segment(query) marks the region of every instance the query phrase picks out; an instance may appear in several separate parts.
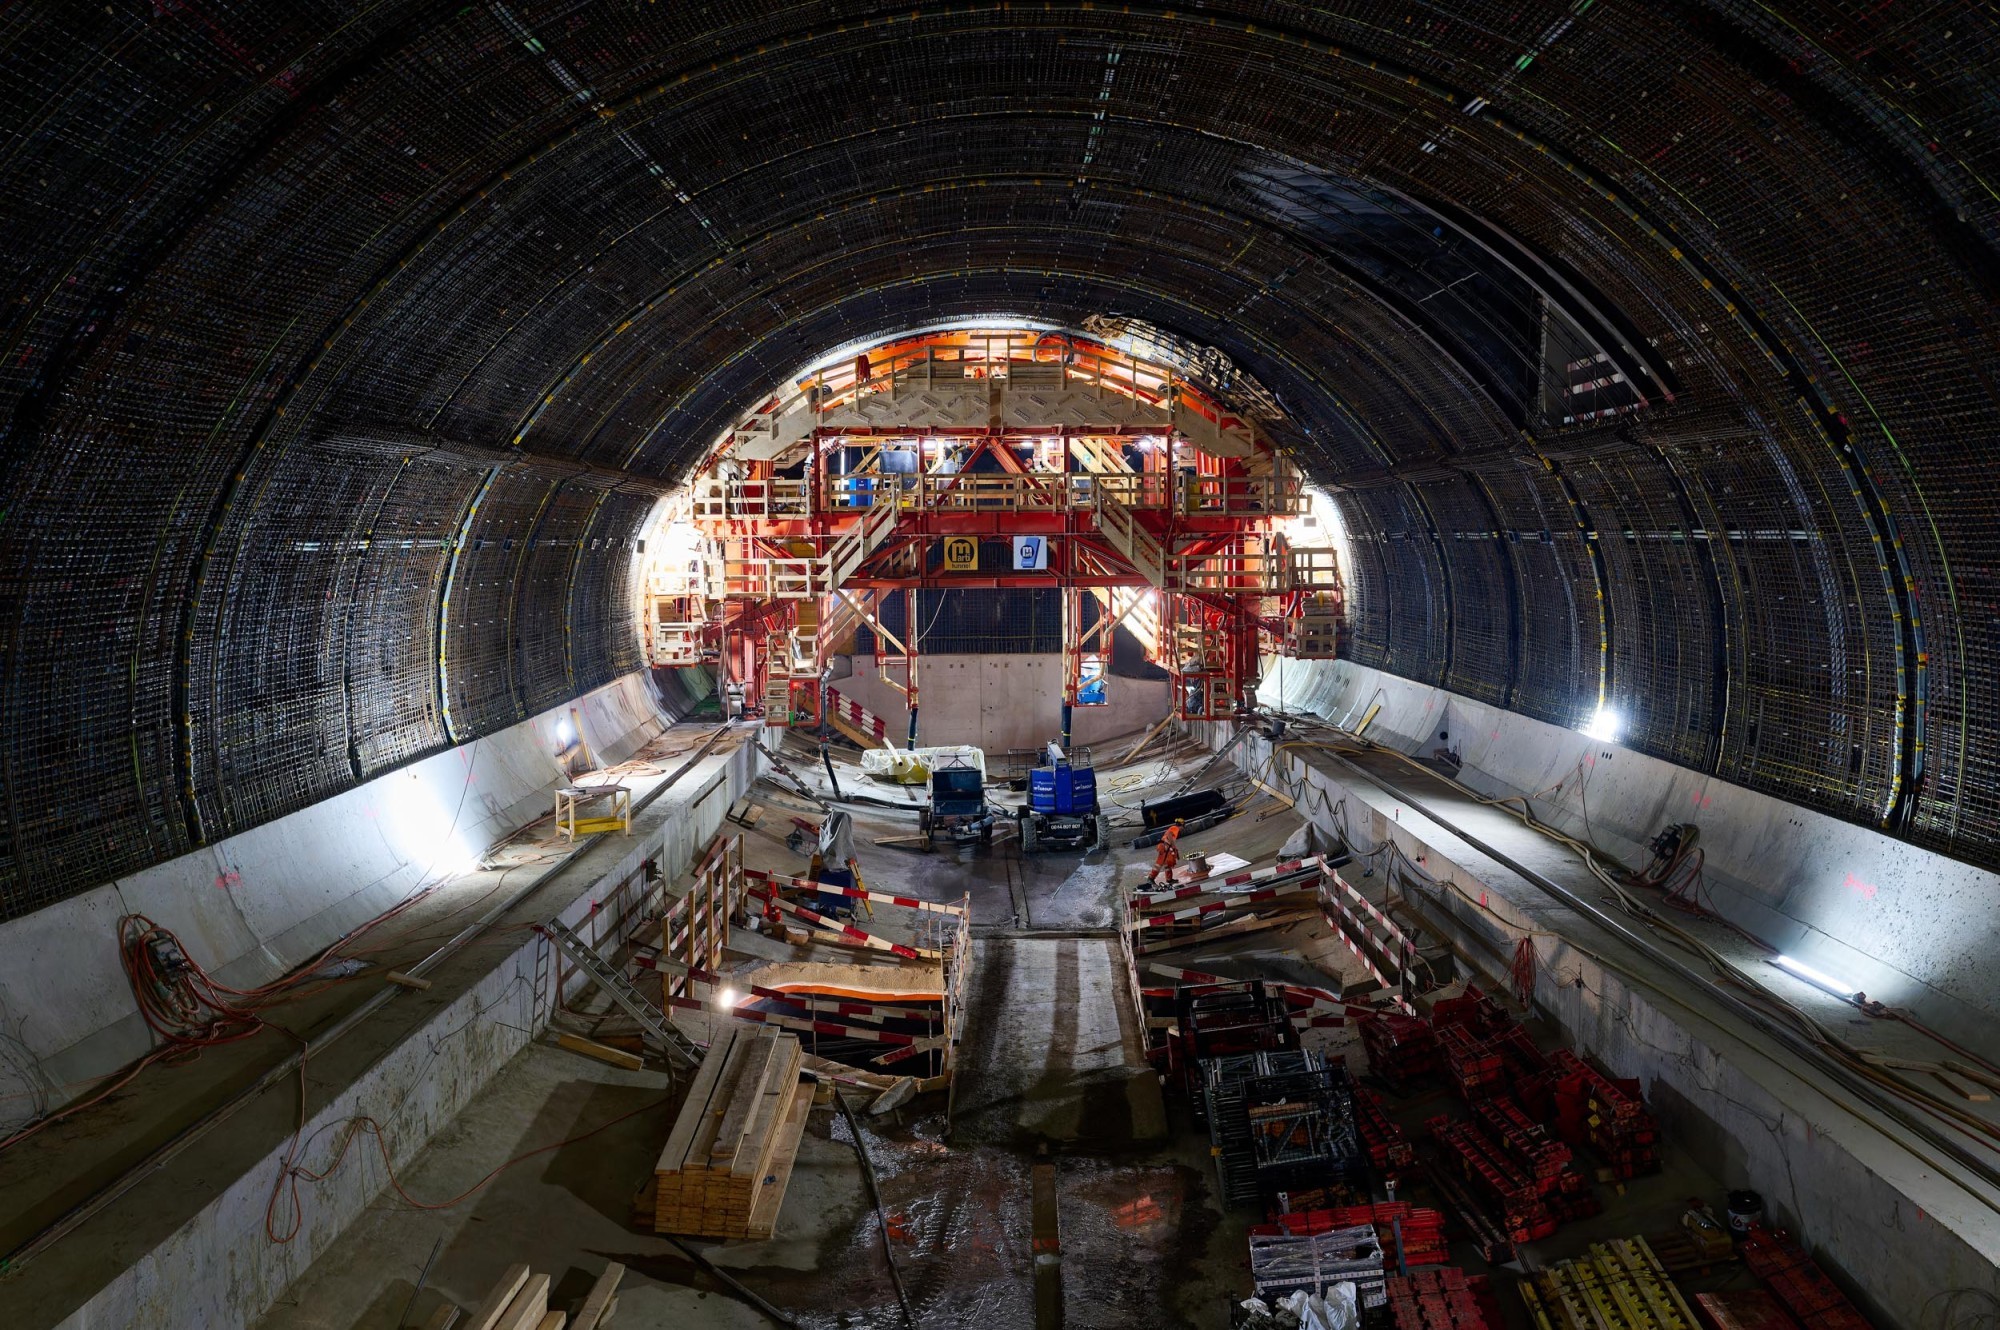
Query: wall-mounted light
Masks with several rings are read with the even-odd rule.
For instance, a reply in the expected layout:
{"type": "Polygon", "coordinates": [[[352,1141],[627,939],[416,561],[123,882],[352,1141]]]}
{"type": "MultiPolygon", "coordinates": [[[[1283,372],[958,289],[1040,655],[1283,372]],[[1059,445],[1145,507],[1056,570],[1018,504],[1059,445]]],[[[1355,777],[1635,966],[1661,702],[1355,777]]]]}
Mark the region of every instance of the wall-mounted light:
{"type": "Polygon", "coordinates": [[[1861,995],[1859,987],[1846,981],[1830,976],[1786,955],[1778,955],[1773,958],[1773,963],[1802,979],[1834,995],[1850,1001],[1858,999],[1861,995]]]}
{"type": "Polygon", "coordinates": [[[1580,733],[1592,739],[1604,742],[1616,742],[1623,729],[1623,718],[1613,709],[1600,705],[1585,723],[1577,727],[1580,733]]]}

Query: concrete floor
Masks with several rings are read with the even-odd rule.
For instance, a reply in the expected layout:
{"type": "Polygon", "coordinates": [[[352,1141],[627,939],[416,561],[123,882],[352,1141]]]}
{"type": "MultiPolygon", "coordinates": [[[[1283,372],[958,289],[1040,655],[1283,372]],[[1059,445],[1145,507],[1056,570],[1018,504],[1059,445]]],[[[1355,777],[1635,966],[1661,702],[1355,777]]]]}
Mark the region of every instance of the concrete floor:
{"type": "MultiPolygon", "coordinates": [[[[1105,934],[1118,885],[1144,873],[1150,850],[1020,857],[1009,840],[988,851],[917,855],[872,844],[909,829],[900,813],[858,809],[860,860],[871,886],[940,900],[970,893],[977,922],[969,1022],[950,1122],[940,1095],[864,1124],[902,1273],[921,1324],[1007,1330],[1034,1326],[1029,1169],[1043,1157],[1057,1163],[1068,1326],[1225,1326],[1229,1301],[1248,1292],[1244,1236],[1250,1215],[1225,1213],[1214,1201],[1207,1143],[1181,1104],[1163,1099],[1126,1002],[1117,943],[1105,934]]],[[[432,1244],[443,1244],[410,1320],[419,1324],[443,1295],[467,1304],[516,1261],[552,1274],[557,1308],[579,1299],[607,1260],[626,1264],[618,1327],[763,1326],[766,1320],[679,1255],[665,1239],[630,1226],[629,1204],[673,1118],[663,1074],[620,1071],[544,1045],[524,1052],[407,1173],[404,1188],[418,1199],[450,1197],[508,1158],[639,1110],[601,1133],[520,1164],[459,1209],[421,1211],[391,1192],[290,1290],[263,1323],[267,1330],[385,1330],[396,1325],[432,1244]]],[[[702,1245],[706,1254],[810,1329],[902,1325],[845,1121],[831,1109],[814,1112],[773,1241],[702,1245]]],[[[1618,1192],[1599,1187],[1608,1209],[1526,1252],[1530,1266],[1575,1253],[1592,1240],[1671,1229],[1690,1195],[1720,1203],[1721,1185],[1668,1143],[1666,1170],[1618,1192]]],[[[1190,842],[1265,859],[1297,824],[1289,814],[1241,821],[1190,842]]],[[[1176,955],[1175,963],[1254,971],[1263,963],[1300,965],[1283,937],[1176,955]]],[[[746,840],[746,858],[771,869],[790,869],[779,815],[746,840]]],[[[1390,1104],[1419,1141],[1422,1120],[1451,1106],[1437,1090],[1390,1104]]],[[[1748,1277],[1734,1269],[1682,1284],[1687,1291],[1735,1285],[1748,1277]]],[[[1513,1326],[1527,1324],[1504,1273],[1500,1301],[1513,1326]]],[[[1166,793],[1165,769],[1152,790],[1134,783],[1135,796],[1166,793]]],[[[1421,1186],[1405,1186],[1403,1198],[1428,1203],[1421,1186]]],[[[1324,1036],[1344,1048],[1350,1033],[1324,1036]]],[[[1483,1268],[1467,1248],[1462,1264],[1483,1268]]]]}
{"type": "MultiPolygon", "coordinates": [[[[967,1034],[950,1123],[942,1096],[930,1095],[887,1119],[863,1118],[904,1278],[923,1324],[1033,1327],[1028,1175],[1038,1158],[1057,1160],[1069,1326],[1222,1325],[1243,1264],[1242,1223],[1211,1202],[1206,1140],[1168,1129],[1167,1112],[1123,996],[1122,960],[1106,929],[1117,884],[1150,863],[1151,851],[1017,857],[1013,847],[918,856],[871,843],[909,830],[895,814],[860,811],[860,858],[871,886],[939,900],[970,892],[978,922],[967,1034]],[[1034,931],[1013,927],[1018,911],[1034,931]]],[[[766,1325],[656,1236],[631,1228],[628,1208],[673,1120],[664,1074],[620,1071],[541,1044],[520,1056],[401,1179],[418,1200],[453,1196],[505,1159],[642,1108],[637,1117],[511,1169],[459,1209],[421,1211],[391,1192],[290,1290],[262,1324],[269,1330],[385,1330],[396,1325],[427,1255],[442,1240],[428,1288],[411,1312],[418,1324],[443,1296],[468,1304],[515,1261],[553,1275],[556,1307],[580,1297],[607,1260],[626,1264],[618,1327],[766,1325]]],[[[845,1122],[829,1108],[814,1112],[773,1241],[702,1245],[709,1256],[810,1328],[902,1324],[845,1122]]],[[[766,826],[745,841],[750,863],[789,869],[781,831],[766,826]]]]}

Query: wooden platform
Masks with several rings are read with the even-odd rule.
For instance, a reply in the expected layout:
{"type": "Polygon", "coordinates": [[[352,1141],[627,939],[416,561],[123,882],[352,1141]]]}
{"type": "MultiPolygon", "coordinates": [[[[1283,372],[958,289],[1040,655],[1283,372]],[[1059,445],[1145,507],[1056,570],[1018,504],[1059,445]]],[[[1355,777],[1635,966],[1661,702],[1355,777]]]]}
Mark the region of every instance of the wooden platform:
{"type": "Polygon", "coordinates": [[[692,1236],[763,1239],[772,1235],[813,1099],[813,1085],[800,1082],[801,1051],[797,1037],[783,1031],[719,1028],[656,1165],[653,1192],[653,1228],[658,1232],[692,1236]]]}

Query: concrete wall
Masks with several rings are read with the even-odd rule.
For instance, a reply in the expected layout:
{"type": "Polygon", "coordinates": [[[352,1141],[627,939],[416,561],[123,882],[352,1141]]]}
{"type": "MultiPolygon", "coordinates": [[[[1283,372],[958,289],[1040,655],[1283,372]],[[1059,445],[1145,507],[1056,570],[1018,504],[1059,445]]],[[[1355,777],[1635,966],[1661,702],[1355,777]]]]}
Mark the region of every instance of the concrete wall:
{"type": "MultiPolygon", "coordinates": [[[[266,1238],[266,1212],[290,1142],[284,1141],[257,1159],[245,1159],[236,1181],[161,1244],[135,1260],[61,1324],[62,1330],[236,1330],[256,1323],[284,1290],[374,1204],[389,1180],[373,1142],[363,1138],[326,1180],[301,1187],[302,1221],[297,1237],[282,1246],[266,1238]]],[[[371,1064],[362,1075],[309,1116],[299,1138],[317,1144],[304,1158],[322,1170],[344,1123],[365,1116],[384,1124],[394,1166],[404,1167],[546,1026],[553,996],[546,989],[556,969],[543,938],[532,936],[503,953],[477,981],[371,1064]]],[[[640,872],[642,861],[657,856],[665,883],[684,872],[760,769],[755,745],[747,744],[706,760],[635,816],[632,838],[608,838],[590,851],[589,872],[576,873],[570,895],[547,905],[549,915],[580,929],[597,896],[640,872]]]]}
{"type": "Polygon", "coordinates": [[[279,820],[0,925],[0,1026],[12,1039],[0,1061],[0,1094],[18,1117],[59,1105],[70,1093],[54,1088],[104,1074],[146,1051],[150,1044],[121,965],[116,933],[121,916],[142,913],[177,934],[194,958],[225,982],[249,988],[285,973],[420,886],[464,867],[497,840],[552,808],[551,792],[563,780],[556,754],[579,735],[600,762],[618,762],[660,733],[686,699],[663,698],[642,674],[633,674],[494,735],[427,758],[279,820]]]}
{"type": "MultiPolygon", "coordinates": [[[[1061,654],[938,655],[919,658],[919,744],[973,744],[992,754],[1036,748],[1059,736],[1063,665],[1061,654]]],[[[1169,694],[1166,680],[1137,680],[1113,676],[1107,683],[1107,704],[1074,709],[1073,743],[1086,746],[1148,729],[1168,711],[1169,694]]],[[[835,690],[886,720],[890,738],[900,746],[907,731],[908,712],[900,692],[881,680],[870,655],[847,656],[852,671],[834,680],[835,690]]]]}
{"type": "Polygon", "coordinates": [[[1458,779],[1487,794],[1534,793],[1537,817],[1642,867],[1651,854],[1644,845],[1670,822],[1695,822],[1706,854],[1705,881],[1717,909],[1771,945],[1894,1006],[1906,1007],[1954,1038],[1988,1046],[2000,1001],[1991,961],[2000,942],[2000,877],[1861,826],[1837,820],[1643,754],[1348,661],[1269,661],[1261,701],[1352,727],[1379,703],[1366,737],[1420,756],[1439,747],[1441,729],[1465,765],[1458,779]]]}

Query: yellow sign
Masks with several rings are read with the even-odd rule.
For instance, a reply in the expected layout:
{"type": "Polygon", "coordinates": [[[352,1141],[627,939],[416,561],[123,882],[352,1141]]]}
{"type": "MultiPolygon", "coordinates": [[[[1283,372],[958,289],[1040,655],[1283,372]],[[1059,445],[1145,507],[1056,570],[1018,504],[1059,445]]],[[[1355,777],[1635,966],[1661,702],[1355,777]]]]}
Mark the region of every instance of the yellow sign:
{"type": "Polygon", "coordinates": [[[944,568],[948,571],[972,571],[978,568],[979,542],[975,537],[946,537],[943,547],[944,568]]]}

